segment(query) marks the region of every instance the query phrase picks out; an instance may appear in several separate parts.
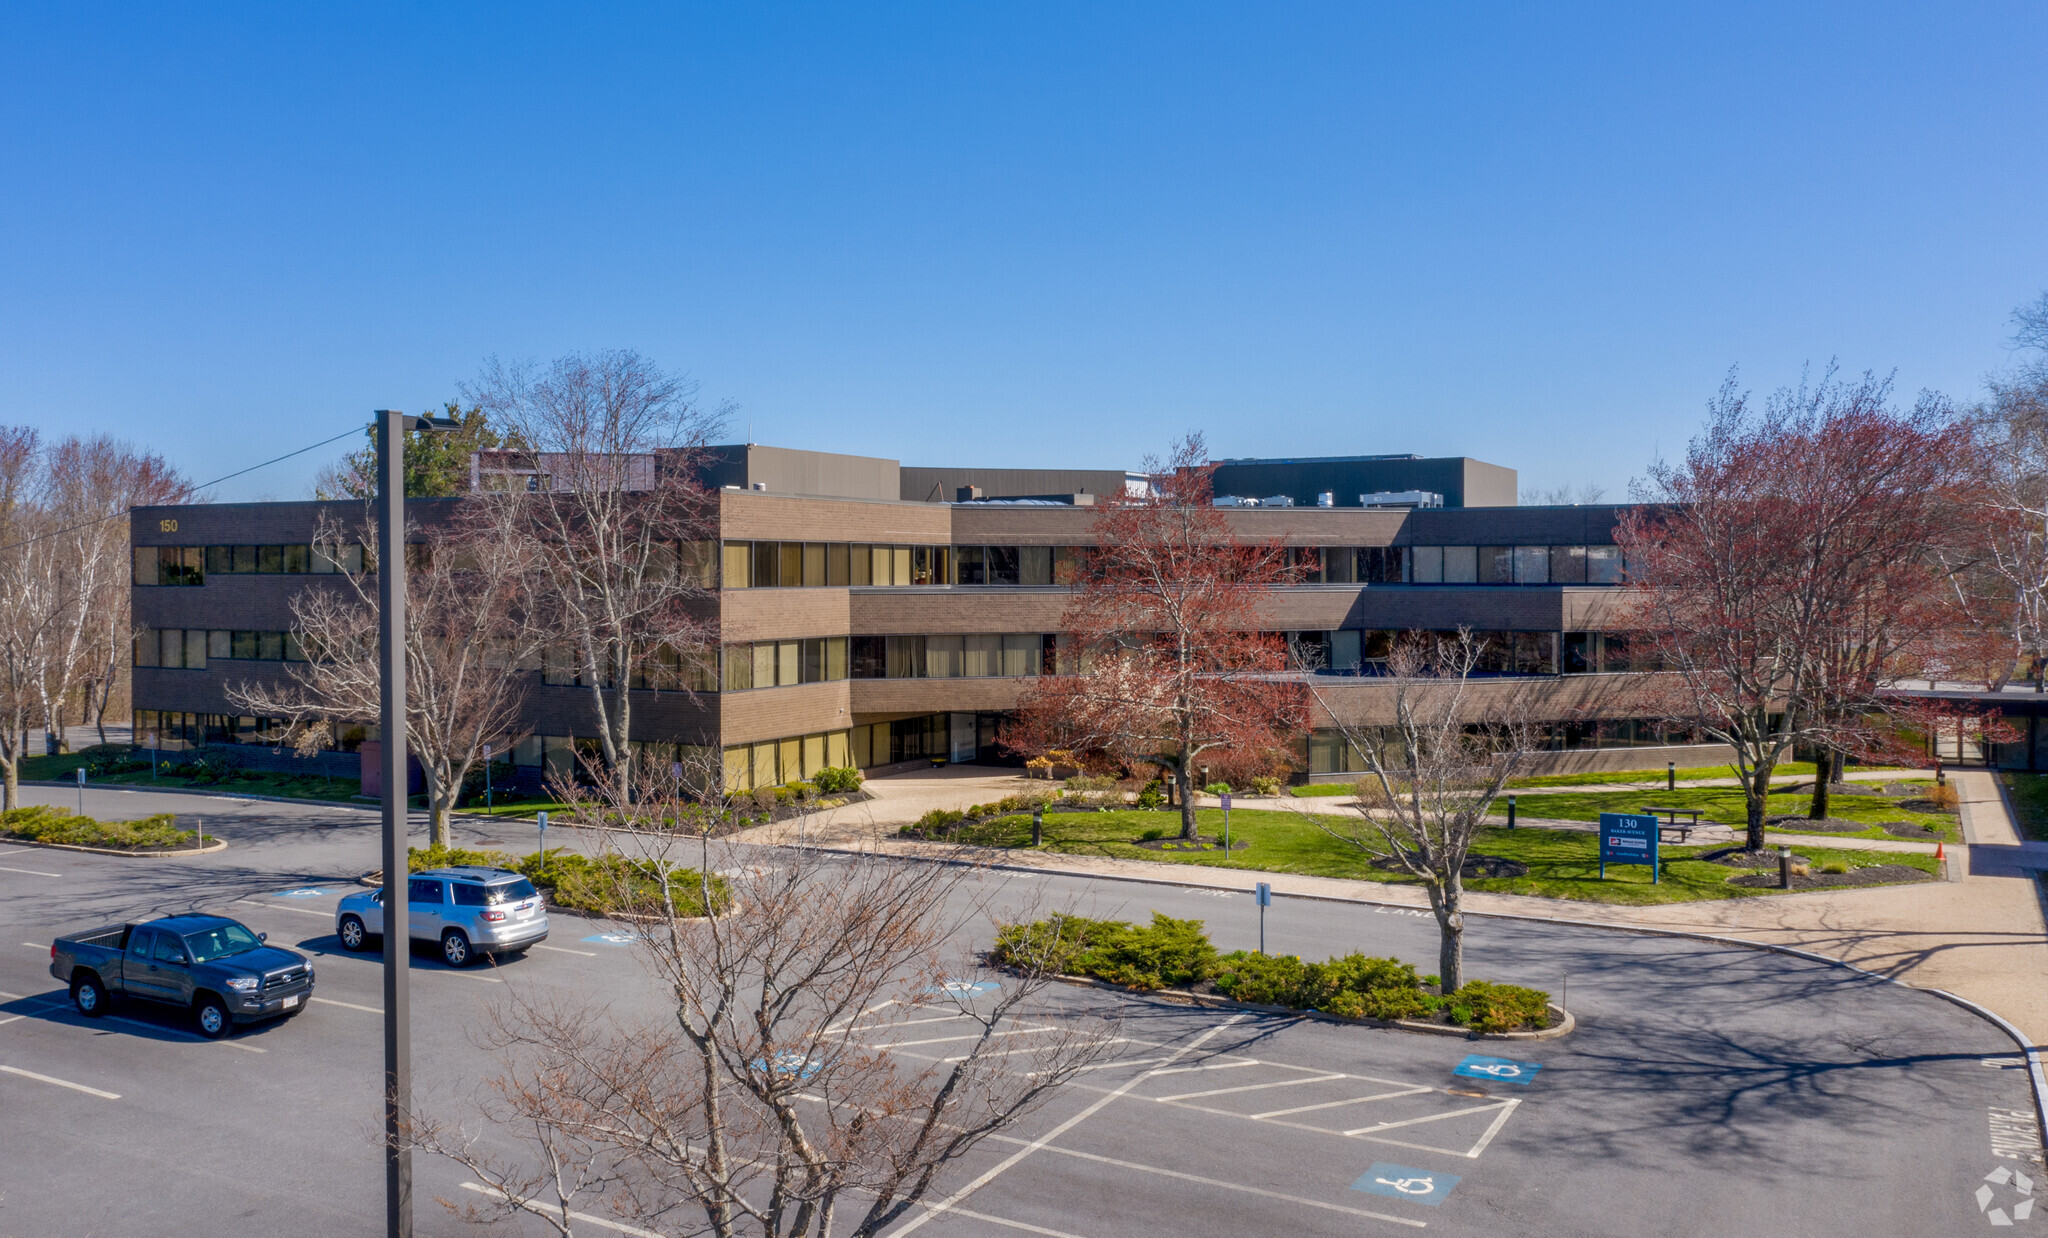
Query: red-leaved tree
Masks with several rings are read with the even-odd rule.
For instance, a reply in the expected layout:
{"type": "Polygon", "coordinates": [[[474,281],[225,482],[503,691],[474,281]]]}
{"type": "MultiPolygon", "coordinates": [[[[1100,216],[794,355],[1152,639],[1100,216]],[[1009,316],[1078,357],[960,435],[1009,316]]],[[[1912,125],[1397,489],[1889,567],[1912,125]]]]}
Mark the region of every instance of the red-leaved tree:
{"type": "Polygon", "coordinates": [[[1147,492],[1115,497],[1102,508],[1093,529],[1097,546],[1074,584],[1061,624],[1070,644],[1061,649],[1061,664],[1027,692],[1003,737],[1007,746],[1024,751],[1060,749],[1093,754],[1127,765],[1156,765],[1170,770],[1181,807],[1181,838],[1197,838],[1192,776],[1204,753],[1277,754],[1289,748],[1307,720],[1307,692],[1288,671],[1284,642],[1277,633],[1260,630],[1269,590],[1297,579],[1282,547],[1241,542],[1213,503],[1213,471],[1202,436],[1193,433],[1175,445],[1167,461],[1147,460],[1147,492]]]}
{"type": "MultiPolygon", "coordinates": [[[[1762,849],[1770,778],[1795,745],[1871,759],[1916,759],[1899,734],[1925,724],[1924,706],[1882,690],[1895,681],[1933,673],[1971,625],[1947,567],[1974,538],[1957,492],[1969,440],[1940,397],[1924,394],[1910,410],[1895,409],[1885,380],[1836,381],[1830,372],[1817,384],[1779,392],[1759,409],[1728,380],[1710,406],[1708,423],[1679,463],[1659,462],[1616,527],[1633,590],[1631,623],[1664,671],[1651,689],[1669,720],[1694,727],[1731,747],[1747,798],[1747,850],[1762,849]]],[[[1821,813],[1830,772],[1824,759],[1815,788],[1821,813]]]]}

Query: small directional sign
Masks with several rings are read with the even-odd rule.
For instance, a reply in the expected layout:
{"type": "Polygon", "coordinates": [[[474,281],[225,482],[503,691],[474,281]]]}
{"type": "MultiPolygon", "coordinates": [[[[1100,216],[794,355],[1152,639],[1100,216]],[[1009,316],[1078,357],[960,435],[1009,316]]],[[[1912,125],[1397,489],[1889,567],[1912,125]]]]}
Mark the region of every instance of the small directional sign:
{"type": "Polygon", "coordinates": [[[1255,902],[1257,906],[1264,907],[1270,906],[1272,902],[1272,891],[1269,883],[1260,882],[1255,885],[1255,902]]]}
{"type": "Polygon", "coordinates": [[[1474,1054],[1466,1056],[1453,1070],[1454,1074],[1471,1078],[1523,1085],[1528,1085],[1542,1068],[1540,1064],[1520,1062],[1509,1059],[1474,1054]]]}
{"type": "Polygon", "coordinates": [[[1351,1189],[1435,1206],[1440,1205],[1462,1176],[1385,1163],[1374,1163],[1367,1172],[1351,1185],[1351,1189]]]}

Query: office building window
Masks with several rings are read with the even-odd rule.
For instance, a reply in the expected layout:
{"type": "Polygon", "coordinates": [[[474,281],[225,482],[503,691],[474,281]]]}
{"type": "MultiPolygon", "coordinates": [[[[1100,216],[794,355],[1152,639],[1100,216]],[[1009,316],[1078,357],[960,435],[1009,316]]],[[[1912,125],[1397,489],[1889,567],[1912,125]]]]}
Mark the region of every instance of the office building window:
{"type": "Polygon", "coordinates": [[[1053,582],[1053,546],[1026,546],[1018,548],[1019,562],[1019,583],[1026,586],[1050,586],[1053,582]]]}
{"type": "Polygon", "coordinates": [[[1477,548],[1476,563],[1478,584],[1508,584],[1513,582],[1513,561],[1512,548],[1504,546],[1482,546],[1477,548]]]}
{"type": "Polygon", "coordinates": [[[1446,583],[1476,583],[1478,579],[1478,548],[1471,546],[1447,546],[1442,548],[1443,558],[1442,580],[1446,583]]]}
{"type": "Polygon", "coordinates": [[[1550,548],[1546,546],[1516,546],[1513,552],[1513,579],[1516,584],[1540,584],[1549,583],[1550,548]]]}
{"type": "Polygon", "coordinates": [[[1578,584],[1587,582],[1587,546],[1551,546],[1549,550],[1549,579],[1551,583],[1564,584],[1578,584]]]}
{"type": "Polygon", "coordinates": [[[1421,583],[1439,583],[1445,580],[1444,568],[1445,548],[1440,546],[1417,546],[1412,549],[1412,580],[1421,583]]]}
{"type": "Polygon", "coordinates": [[[1586,578],[1588,583],[1601,584],[1619,584],[1623,582],[1623,562],[1620,547],[1611,545],[1595,545],[1586,547],[1586,578]]]}

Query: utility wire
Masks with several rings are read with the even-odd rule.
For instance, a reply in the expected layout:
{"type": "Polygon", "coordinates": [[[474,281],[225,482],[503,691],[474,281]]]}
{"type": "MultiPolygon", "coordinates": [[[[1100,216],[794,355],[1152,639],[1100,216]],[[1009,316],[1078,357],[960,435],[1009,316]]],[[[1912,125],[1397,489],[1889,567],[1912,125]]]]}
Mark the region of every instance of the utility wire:
{"type": "MultiPolygon", "coordinates": [[[[356,427],[311,445],[220,477],[189,487],[191,493],[207,490],[212,486],[317,449],[361,432],[363,427],[356,427]]],[[[0,553],[29,545],[130,515],[130,511],[125,510],[55,530],[0,547],[0,553]]]]}

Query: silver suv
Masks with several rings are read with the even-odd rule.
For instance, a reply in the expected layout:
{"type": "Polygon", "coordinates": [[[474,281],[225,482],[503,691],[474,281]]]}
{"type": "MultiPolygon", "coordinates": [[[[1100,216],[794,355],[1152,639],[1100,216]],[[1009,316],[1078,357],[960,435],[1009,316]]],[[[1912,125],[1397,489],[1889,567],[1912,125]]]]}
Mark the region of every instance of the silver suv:
{"type": "MultiPolygon", "coordinates": [[[[548,928],[543,900],[529,879],[511,870],[479,866],[453,866],[412,874],[408,888],[410,939],[438,941],[443,959],[452,967],[466,966],[477,954],[516,955],[547,938],[548,928]]],[[[336,934],[345,950],[359,951],[384,932],[383,891],[379,889],[347,895],[336,908],[336,934]]]]}

